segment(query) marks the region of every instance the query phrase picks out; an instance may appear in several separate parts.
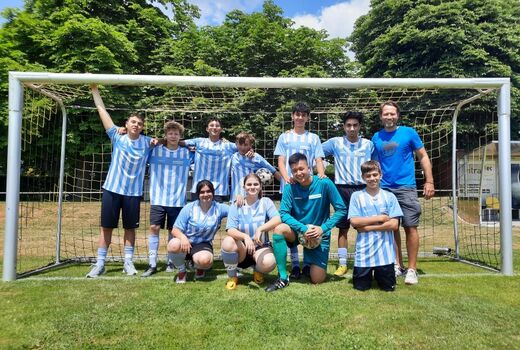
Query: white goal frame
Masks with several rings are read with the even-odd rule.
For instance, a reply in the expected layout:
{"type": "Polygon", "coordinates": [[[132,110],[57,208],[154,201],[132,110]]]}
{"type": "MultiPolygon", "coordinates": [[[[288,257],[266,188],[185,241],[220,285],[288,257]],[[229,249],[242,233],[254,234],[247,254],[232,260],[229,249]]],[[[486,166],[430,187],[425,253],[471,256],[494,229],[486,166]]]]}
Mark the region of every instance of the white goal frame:
{"type": "MultiPolygon", "coordinates": [[[[501,273],[508,276],[513,275],[512,243],[512,222],[510,124],[510,94],[511,84],[509,78],[294,78],[238,77],[166,76],[97,74],[54,73],[37,72],[9,72],[9,114],[6,195],[3,281],[12,281],[16,279],[17,244],[19,219],[19,205],[22,116],[24,89],[24,84],[45,83],[79,85],[97,84],[174,86],[249,88],[346,88],[352,89],[373,88],[442,88],[473,89],[477,90],[494,89],[498,91],[497,103],[499,158],[498,157],[499,173],[501,249],[501,273]]],[[[456,108],[459,109],[468,100],[464,101],[456,108]]],[[[457,215],[455,205],[453,216],[457,215]]],[[[454,129],[453,138],[457,137],[454,129]]],[[[457,186],[452,185],[454,192],[457,186]]],[[[457,181],[455,175],[452,181],[457,181]]]]}

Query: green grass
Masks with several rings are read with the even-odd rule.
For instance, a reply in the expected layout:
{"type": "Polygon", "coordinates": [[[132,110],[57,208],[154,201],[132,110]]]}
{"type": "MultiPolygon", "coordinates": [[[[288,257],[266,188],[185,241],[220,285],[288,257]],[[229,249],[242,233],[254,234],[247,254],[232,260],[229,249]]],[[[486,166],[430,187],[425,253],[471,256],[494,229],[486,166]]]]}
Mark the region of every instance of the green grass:
{"type": "MultiPolygon", "coordinates": [[[[85,349],[115,348],[124,349],[176,348],[183,349],[220,348],[354,349],[393,349],[408,348],[425,349],[446,348],[469,349],[513,349],[520,343],[520,276],[506,277],[477,268],[445,259],[421,260],[420,283],[416,286],[405,286],[401,280],[395,292],[385,293],[376,288],[367,292],[355,292],[348,278],[329,278],[323,285],[311,286],[306,279],[293,282],[287,289],[269,294],[251,281],[251,275],[246,273],[236,291],[224,290],[225,272],[221,263],[217,263],[206,281],[189,282],[184,285],[176,285],[172,280],[173,275],[162,272],[150,278],[122,277],[120,264],[110,264],[104,279],[88,280],[83,278],[89,267],[85,265],[72,265],[14,282],[0,284],[0,348],[85,349]]],[[[275,276],[269,275],[266,280],[271,281],[275,276]]],[[[329,273],[336,267],[330,264],[329,273]]]]}

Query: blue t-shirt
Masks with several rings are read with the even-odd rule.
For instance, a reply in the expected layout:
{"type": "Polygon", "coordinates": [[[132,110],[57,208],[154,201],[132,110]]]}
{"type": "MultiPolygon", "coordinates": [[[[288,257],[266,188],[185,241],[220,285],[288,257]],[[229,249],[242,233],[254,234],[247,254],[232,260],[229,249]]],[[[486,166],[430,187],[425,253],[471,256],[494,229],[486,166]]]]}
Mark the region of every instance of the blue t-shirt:
{"type": "Polygon", "coordinates": [[[230,207],[226,229],[234,228],[241,232],[248,234],[253,239],[256,229],[274,217],[280,215],[272,200],[266,197],[262,197],[251,205],[245,204],[238,208],[235,203],[230,207]]]}
{"type": "Polygon", "coordinates": [[[199,200],[188,203],[180,212],[173,226],[178,229],[187,236],[188,240],[193,244],[196,244],[204,242],[212,242],[214,237],[220,226],[222,219],[228,215],[229,207],[228,205],[213,201],[212,205],[208,211],[204,213],[199,204],[199,200]]]}
{"type": "Polygon", "coordinates": [[[280,206],[280,214],[282,222],[287,224],[295,233],[302,234],[307,231],[307,224],[321,226],[324,235],[330,234],[331,229],[336,226],[341,219],[347,215],[347,209],[336,187],[331,180],[327,178],[321,179],[318,176],[314,175],[310,186],[306,187],[300,185],[299,183],[287,185],[284,190],[280,206]],[[330,208],[331,204],[334,207],[335,213],[330,217],[330,208]]]}
{"type": "Polygon", "coordinates": [[[416,188],[414,156],[415,151],[424,147],[424,146],[418,134],[413,128],[404,126],[399,126],[395,131],[389,132],[382,130],[374,134],[372,141],[376,150],[375,154],[382,168],[382,173],[381,188],[416,188]]]}

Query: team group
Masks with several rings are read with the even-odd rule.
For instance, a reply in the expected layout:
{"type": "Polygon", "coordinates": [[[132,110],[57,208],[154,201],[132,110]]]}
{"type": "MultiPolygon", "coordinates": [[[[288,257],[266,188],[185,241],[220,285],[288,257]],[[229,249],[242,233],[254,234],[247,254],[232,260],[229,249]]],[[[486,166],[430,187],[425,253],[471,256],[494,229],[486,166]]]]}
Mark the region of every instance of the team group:
{"type": "Polygon", "coordinates": [[[420,137],[413,128],[398,125],[400,110],[395,102],[389,101],[380,105],[380,118],[384,127],[369,140],[359,136],[363,115],[358,112],[347,112],[343,117],[344,136],[331,138],[322,144],[317,135],[305,129],[311,110],[305,102],[296,103],[291,114],[293,128],[279,136],[274,153],[278,158],[278,171],[253,149],[255,138],[247,133],[238,134],[234,143],[221,139],[222,127],[219,118],[209,118],[206,129],[209,137],[182,140],[184,127],[173,120],[164,124],[164,141],[159,141],[143,135],[144,118],[137,114],[129,115],[123,133],[115,126],[105,107],[97,86],[91,85],[92,94],[103,125],[112,143],[112,158],[103,189],[101,212],[101,225],[96,262],[86,277],[95,278],[105,273],[105,262],[113,231],[117,227],[121,213],[124,232],[124,274],[137,275],[133,262],[135,230],[139,225],[140,209],[145,170],[149,164],[150,201],[149,268],[140,276],[147,277],[156,273],[160,229],[166,227],[169,231],[167,272],[178,268],[176,283],[186,283],[186,263],[194,264],[196,280],[202,278],[213,263],[213,240],[223,218],[227,217],[226,235],[221,244],[221,255],[228,274],[225,287],[230,290],[238,288],[238,268],[254,267],[253,280],[259,284],[264,283],[264,274],[278,269],[278,278],[264,289],[269,292],[288,287],[290,279],[299,279],[303,273],[315,284],[322,283],[326,277],[332,228],[339,227],[338,246],[339,267],[334,274],[340,276],[347,274],[347,234],[350,225],[357,230],[353,275],[354,289],[369,290],[374,278],[381,290],[394,291],[398,277],[405,276],[405,284],[417,284],[418,227],[421,208],[417,194],[414,164],[414,155],[418,159],[424,174],[424,196],[427,200],[435,194],[431,163],[420,137]],[[262,180],[254,171],[266,167],[280,182],[281,201],[279,211],[271,199],[262,196],[262,180]],[[334,156],[335,184],[326,177],[323,160],[327,156],[334,156]],[[403,267],[399,226],[405,227],[408,268],[403,267]],[[187,203],[188,171],[194,163],[193,183],[190,193],[192,201],[187,203]],[[303,269],[299,267],[298,244],[303,246],[303,269]],[[290,274],[286,265],[289,249],[291,260],[290,274]],[[231,193],[228,185],[231,175],[231,193]],[[224,204],[230,198],[232,205],[224,204]]]}

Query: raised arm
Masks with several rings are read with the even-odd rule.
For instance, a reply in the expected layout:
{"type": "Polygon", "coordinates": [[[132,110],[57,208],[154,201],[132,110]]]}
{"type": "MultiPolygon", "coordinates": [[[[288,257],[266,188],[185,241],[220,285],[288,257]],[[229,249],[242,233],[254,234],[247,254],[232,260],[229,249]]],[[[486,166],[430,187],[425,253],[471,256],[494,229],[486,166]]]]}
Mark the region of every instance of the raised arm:
{"type": "Polygon", "coordinates": [[[98,89],[97,85],[94,84],[90,86],[94,101],[95,105],[97,109],[101,120],[105,129],[106,130],[110,129],[114,124],[109,114],[106,110],[104,103],[98,89]]]}
{"type": "Polygon", "coordinates": [[[424,195],[425,199],[429,199],[433,197],[435,193],[434,182],[432,172],[432,166],[428,155],[424,147],[415,151],[417,157],[419,161],[424,174],[425,179],[424,186],[424,195]]]}

